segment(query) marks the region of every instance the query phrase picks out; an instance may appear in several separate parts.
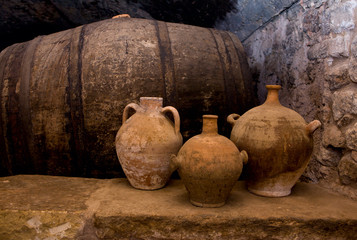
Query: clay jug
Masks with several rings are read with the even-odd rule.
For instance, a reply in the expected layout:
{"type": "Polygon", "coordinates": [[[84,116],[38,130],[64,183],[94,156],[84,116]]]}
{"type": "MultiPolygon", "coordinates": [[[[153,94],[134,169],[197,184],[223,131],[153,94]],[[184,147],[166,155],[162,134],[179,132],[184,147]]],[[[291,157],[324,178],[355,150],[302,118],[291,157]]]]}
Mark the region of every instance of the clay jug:
{"type": "Polygon", "coordinates": [[[250,159],[247,165],[247,179],[246,183],[249,191],[258,195],[270,197],[280,197],[289,195],[292,188],[306,168],[313,149],[313,142],[312,133],[321,125],[320,121],[315,120],[307,124],[303,118],[296,112],[281,105],[278,98],[278,92],[281,86],[277,85],[267,85],[268,94],[265,103],[248,111],[240,117],[238,114],[232,114],[228,116],[227,121],[233,125],[231,136],[231,140],[235,143],[237,147],[246,150],[250,159]]]}
{"type": "Polygon", "coordinates": [[[125,108],[123,114],[123,123],[116,135],[115,143],[118,158],[124,172],[130,183],[134,188],[146,190],[152,190],[162,188],[168,181],[171,173],[169,168],[171,155],[177,153],[182,145],[182,137],[180,131],[180,119],[179,114],[175,108],[170,106],[162,108],[163,99],[158,97],[140,97],[140,105],[133,103],[128,104],[125,108]],[[174,124],[164,113],[171,112],[174,119],[174,124]],[[130,109],[137,111],[129,118],[127,117],[130,109]]]}
{"type": "Polygon", "coordinates": [[[189,194],[190,201],[193,205],[201,207],[219,207],[225,204],[228,197],[233,187],[241,174],[243,163],[247,161],[248,157],[245,151],[240,152],[233,142],[223,136],[218,134],[217,127],[217,115],[203,115],[203,124],[202,133],[191,138],[183,145],[176,157],[172,155],[171,162],[171,170],[179,169],[177,170],[189,194]]]}

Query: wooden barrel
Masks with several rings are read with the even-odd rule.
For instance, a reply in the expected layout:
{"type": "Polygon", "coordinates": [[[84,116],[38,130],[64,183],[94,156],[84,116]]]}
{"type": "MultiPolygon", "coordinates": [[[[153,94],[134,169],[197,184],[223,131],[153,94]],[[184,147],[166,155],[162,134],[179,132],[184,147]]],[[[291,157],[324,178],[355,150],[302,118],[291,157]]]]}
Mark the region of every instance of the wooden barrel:
{"type": "Polygon", "coordinates": [[[185,139],[200,133],[202,114],[217,114],[220,119],[220,127],[224,133],[229,134],[230,128],[224,123],[226,116],[233,112],[242,113],[255,104],[255,96],[246,58],[242,45],[234,34],[217,30],[151,20],[137,19],[110,19],[45,36],[40,36],[28,42],[13,45],[0,52],[0,137],[1,175],[32,173],[42,174],[97,177],[124,177],[116,156],[114,144],[115,135],[121,124],[121,115],[126,104],[138,101],[141,96],[151,96],[164,97],[164,106],[171,105],[177,108],[182,118],[181,130],[185,139]]]}

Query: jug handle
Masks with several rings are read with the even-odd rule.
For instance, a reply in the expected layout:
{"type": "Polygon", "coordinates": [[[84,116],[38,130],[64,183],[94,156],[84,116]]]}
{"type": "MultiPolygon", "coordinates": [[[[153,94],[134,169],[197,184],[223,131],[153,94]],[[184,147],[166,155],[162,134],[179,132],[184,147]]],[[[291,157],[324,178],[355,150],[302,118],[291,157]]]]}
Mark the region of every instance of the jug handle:
{"type": "Polygon", "coordinates": [[[238,114],[232,113],[234,114],[230,114],[227,118],[227,122],[231,124],[233,127],[235,123],[239,118],[241,116],[238,114]]]}
{"type": "Polygon", "coordinates": [[[321,122],[318,120],[314,120],[312,121],[308,124],[306,125],[306,129],[310,135],[311,134],[315,131],[315,130],[321,126],[321,122]]]}
{"type": "Polygon", "coordinates": [[[165,106],[167,107],[162,108],[161,112],[164,113],[168,112],[169,111],[171,112],[174,118],[175,130],[175,134],[179,134],[180,132],[180,117],[178,112],[174,107],[170,106],[165,106]]]}
{"type": "Polygon", "coordinates": [[[244,150],[243,149],[240,153],[240,154],[243,164],[247,164],[248,162],[248,155],[246,151],[244,150]]]}
{"type": "Polygon", "coordinates": [[[135,103],[131,103],[127,105],[124,109],[122,119],[122,124],[124,124],[128,118],[129,110],[130,108],[136,111],[137,113],[138,109],[142,108],[137,104],[135,103]]]}
{"type": "Polygon", "coordinates": [[[170,172],[171,174],[180,167],[180,161],[179,156],[177,156],[173,154],[170,157],[170,162],[169,166],[170,172]]]}

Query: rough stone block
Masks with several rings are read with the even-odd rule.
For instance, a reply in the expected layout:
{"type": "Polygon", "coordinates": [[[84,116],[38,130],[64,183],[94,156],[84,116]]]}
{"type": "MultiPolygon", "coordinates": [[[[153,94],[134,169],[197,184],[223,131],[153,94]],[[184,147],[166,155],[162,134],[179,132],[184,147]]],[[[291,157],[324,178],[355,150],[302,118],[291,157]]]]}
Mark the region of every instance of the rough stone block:
{"type": "Polygon", "coordinates": [[[335,38],[327,40],[328,44],[328,55],[335,58],[345,57],[349,57],[349,49],[350,43],[348,34],[347,36],[348,37],[339,35],[335,38]]]}
{"type": "Polygon", "coordinates": [[[306,14],[303,19],[303,28],[304,32],[311,32],[315,33],[319,31],[320,29],[320,23],[319,25],[320,19],[320,15],[318,11],[309,11],[310,14],[306,14]]]}
{"type": "Polygon", "coordinates": [[[337,148],[341,148],[345,146],[345,139],[342,133],[335,124],[331,124],[327,126],[326,126],[324,131],[323,134],[323,143],[324,147],[332,146],[333,147],[337,148]]]}
{"type": "Polygon", "coordinates": [[[323,41],[323,42],[318,43],[309,48],[308,53],[307,51],[307,56],[309,60],[313,60],[322,59],[326,58],[328,55],[328,43],[327,41],[323,41]]]}
{"type": "Polygon", "coordinates": [[[357,162],[357,151],[352,151],[351,154],[352,159],[357,162]]]}
{"type": "Polygon", "coordinates": [[[336,65],[327,68],[325,79],[328,81],[330,90],[334,91],[347,85],[351,83],[351,81],[349,73],[349,63],[350,62],[346,61],[345,62],[336,64],[336,65]]]}
{"type": "Polygon", "coordinates": [[[350,78],[352,82],[357,83],[357,58],[350,58],[349,68],[348,71],[350,78]]]}
{"type": "Polygon", "coordinates": [[[322,148],[324,147],[320,148],[320,153],[317,159],[319,163],[323,166],[330,167],[336,167],[338,164],[341,158],[341,152],[335,149],[329,148],[331,147],[326,148],[322,148]]]}
{"type": "Polygon", "coordinates": [[[17,176],[0,178],[0,239],[8,240],[37,239],[55,240],[64,239],[76,239],[76,235],[80,232],[84,224],[87,207],[85,200],[89,198],[90,194],[98,188],[103,181],[95,179],[42,176],[21,175],[17,176]]]}
{"type": "Polygon", "coordinates": [[[355,28],[354,10],[357,6],[357,2],[353,0],[351,0],[338,4],[334,4],[332,8],[329,12],[330,16],[330,28],[332,32],[336,33],[340,33],[345,31],[349,31],[355,28]]]}
{"type": "Polygon", "coordinates": [[[341,127],[345,127],[347,126],[353,122],[355,118],[353,115],[349,114],[345,114],[337,123],[338,127],[343,128],[341,127]]]}
{"type": "Polygon", "coordinates": [[[346,140],[346,146],[350,149],[356,151],[357,151],[357,121],[356,123],[346,130],[345,134],[346,140]]]}
{"type": "Polygon", "coordinates": [[[351,51],[352,57],[353,55],[356,59],[357,57],[357,34],[352,41],[351,46],[351,51]]]}
{"type": "Polygon", "coordinates": [[[335,121],[339,121],[345,114],[357,114],[357,88],[354,84],[345,87],[342,89],[335,92],[334,93],[332,97],[332,105],[333,117],[335,121]]]}
{"type": "Polygon", "coordinates": [[[356,161],[352,158],[351,153],[348,153],[342,157],[339,163],[338,168],[340,179],[343,184],[348,185],[352,184],[353,182],[357,187],[357,161],[356,161]]]}
{"type": "Polygon", "coordinates": [[[328,166],[321,166],[319,170],[320,173],[323,179],[328,179],[330,175],[331,176],[332,175],[334,171],[334,167],[328,166]]]}

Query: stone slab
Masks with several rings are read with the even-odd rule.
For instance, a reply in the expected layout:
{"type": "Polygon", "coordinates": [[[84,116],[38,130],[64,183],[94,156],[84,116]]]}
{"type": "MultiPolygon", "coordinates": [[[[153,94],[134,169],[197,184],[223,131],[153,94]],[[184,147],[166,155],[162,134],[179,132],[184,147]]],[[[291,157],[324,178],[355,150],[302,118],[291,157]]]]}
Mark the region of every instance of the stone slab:
{"type": "Polygon", "coordinates": [[[130,186],[126,179],[105,179],[107,180],[31,175],[20,175],[0,178],[0,239],[160,239],[354,239],[357,234],[357,201],[338,195],[316,185],[303,183],[299,183],[294,187],[291,196],[280,198],[267,198],[254,195],[248,192],[241,181],[237,182],[226,205],[219,208],[199,208],[190,204],[185,187],[180,180],[171,180],[165,188],[153,191],[144,191],[135,189],[130,186]]]}

